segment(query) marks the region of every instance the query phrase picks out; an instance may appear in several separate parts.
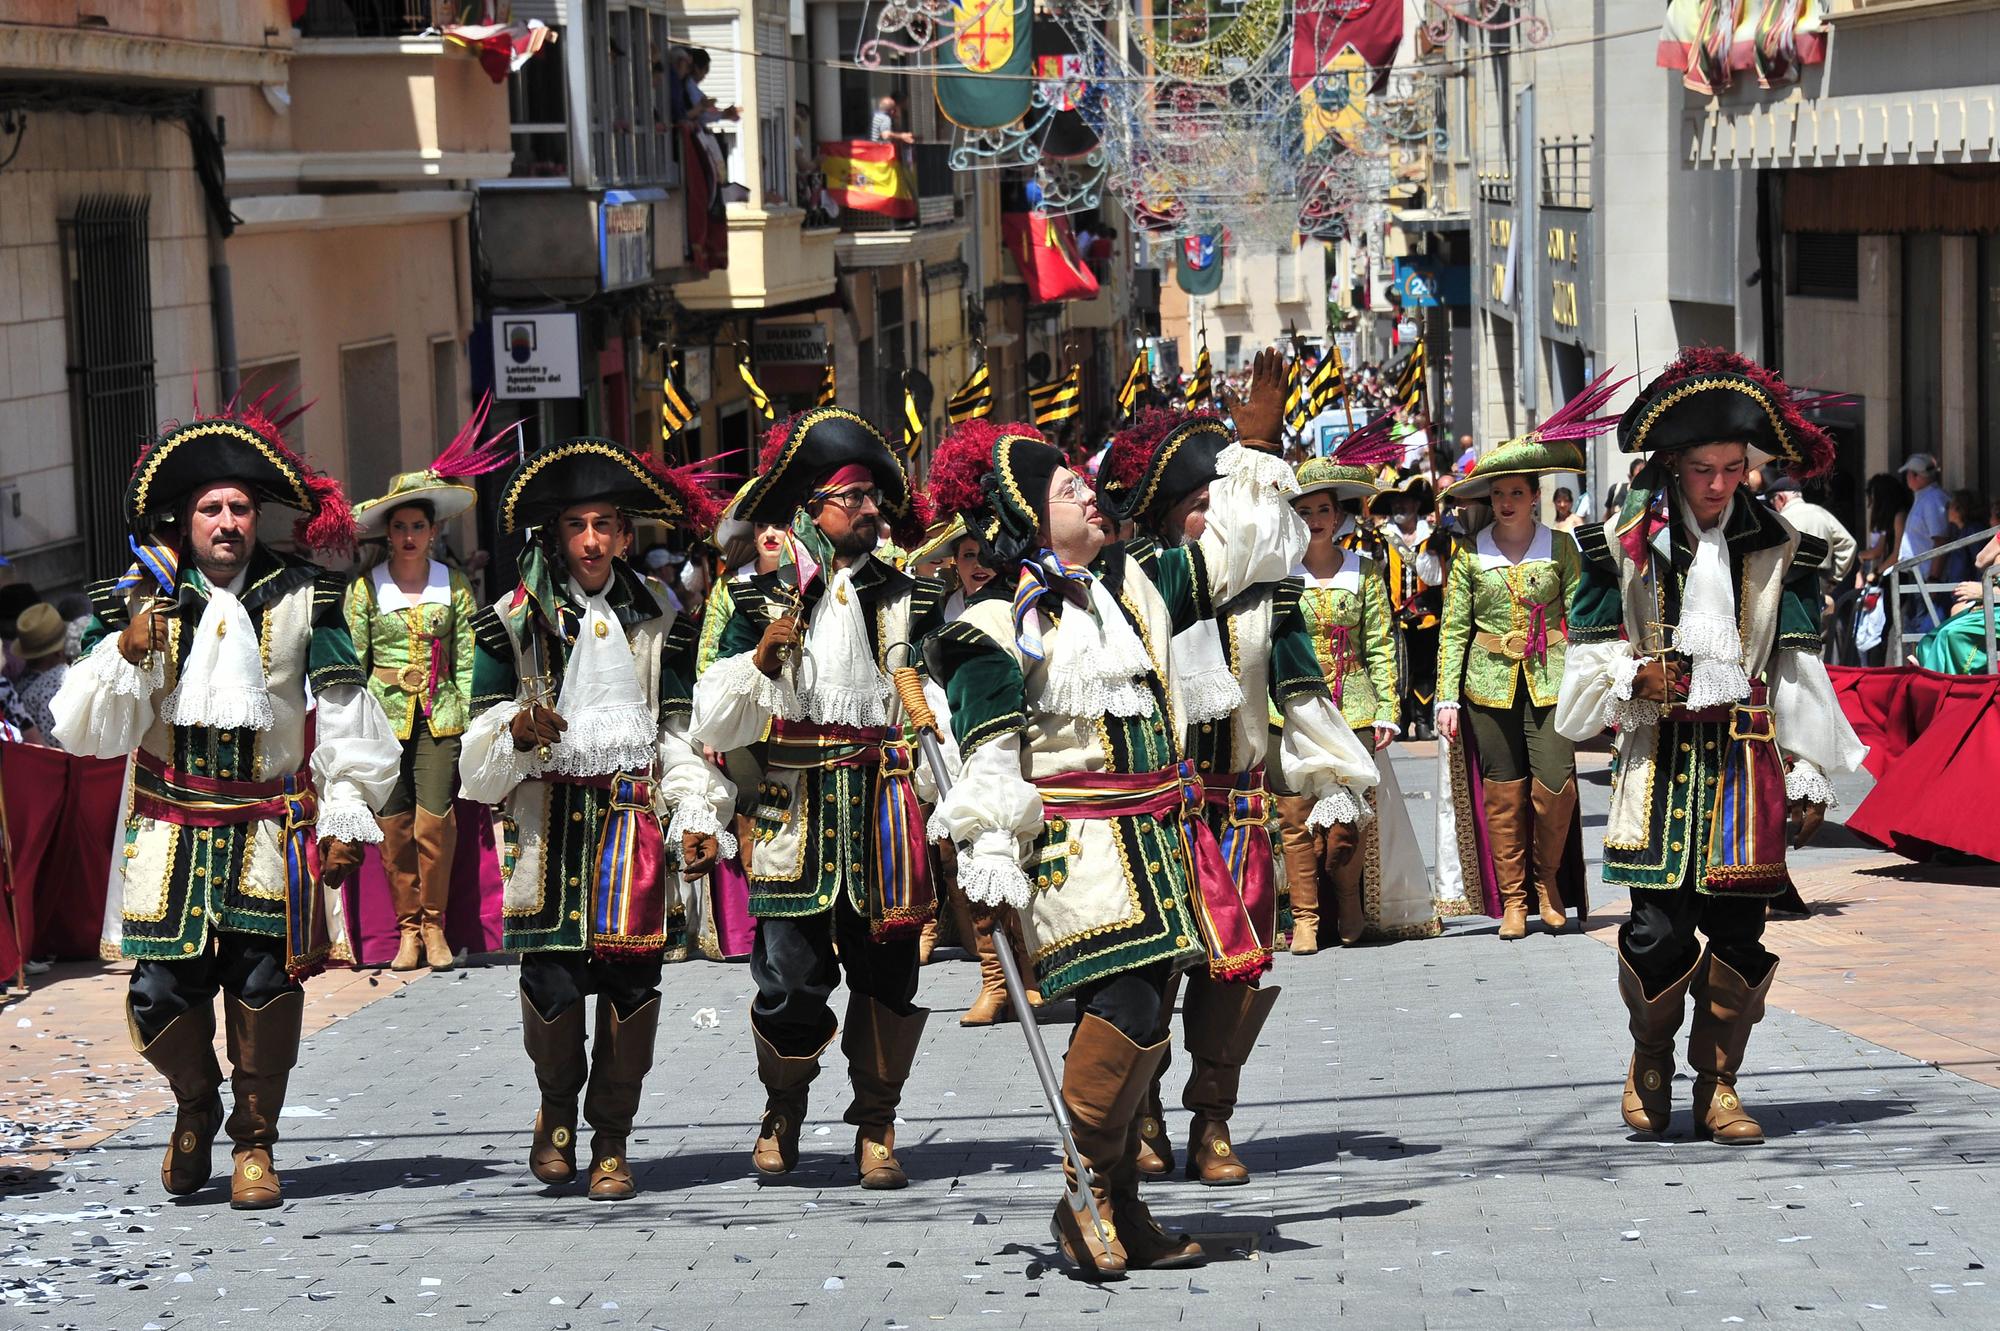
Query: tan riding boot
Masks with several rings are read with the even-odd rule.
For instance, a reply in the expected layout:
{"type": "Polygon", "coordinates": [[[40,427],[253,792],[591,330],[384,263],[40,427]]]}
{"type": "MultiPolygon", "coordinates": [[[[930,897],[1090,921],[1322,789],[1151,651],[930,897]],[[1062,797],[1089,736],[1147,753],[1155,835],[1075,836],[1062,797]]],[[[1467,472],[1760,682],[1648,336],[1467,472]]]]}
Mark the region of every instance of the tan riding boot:
{"type": "Polygon", "coordinates": [[[421,883],[421,932],[426,964],[435,971],[451,970],[456,958],[445,936],[444,921],[450,893],[457,838],[455,812],[449,809],[442,815],[429,812],[418,805],[414,814],[414,838],[417,849],[418,876],[421,883]]]}
{"type": "Polygon", "coordinates": [[[894,1123],[903,1085],[908,1077],[930,1011],[918,1008],[903,1016],[873,998],[851,994],[841,1046],[847,1058],[854,1095],[844,1119],[856,1127],[856,1163],[861,1187],[874,1191],[905,1188],[908,1179],[894,1153],[894,1123]]]}
{"type": "Polygon", "coordinates": [[[1527,788],[1530,778],[1509,781],[1488,781],[1484,783],[1483,809],[1498,891],[1504,912],[1497,936],[1505,940],[1519,940],[1526,935],[1529,816],[1527,788]]]}
{"type": "Polygon", "coordinates": [[[579,1095],[585,1084],[587,1073],[584,1041],[585,1015],[581,999],[550,1022],[543,1019],[525,993],[521,995],[523,1040],[536,1074],[541,1100],[534,1126],[529,1162],[532,1176],[547,1185],[569,1184],[576,1176],[576,1131],[579,1095]]]}
{"type": "Polygon", "coordinates": [[[652,1066],[659,1013],[659,999],[656,995],[628,1016],[619,1016],[614,1003],[601,995],[597,1001],[597,1019],[588,1087],[583,1102],[583,1117],[594,1128],[588,1194],[591,1200],[625,1200],[636,1194],[626,1147],[641,1098],[644,1078],[652,1066]]]}
{"type": "Polygon", "coordinates": [[[1190,1134],[1186,1177],[1212,1187],[1247,1184],[1250,1174],[1235,1153],[1228,1124],[1238,1097],[1242,1069],[1281,990],[1274,986],[1252,987],[1246,984],[1207,983],[1191,986],[1184,1021],[1187,1048],[1193,1066],[1183,1094],[1183,1104],[1194,1116],[1190,1134]]]}
{"type": "Polygon", "coordinates": [[[377,820],[383,835],[378,851],[396,914],[399,933],[398,949],[390,965],[392,971],[409,971],[423,966],[422,917],[423,887],[420,875],[419,851],[414,836],[415,810],[411,809],[397,814],[380,815],[377,820]]]}
{"type": "MultiPolygon", "coordinates": [[[[1148,1116],[1143,1111],[1116,1166],[1110,1172],[1109,1189],[1116,1232],[1125,1249],[1127,1269],[1169,1269],[1198,1265],[1207,1258],[1201,1244],[1182,1232],[1166,1230],[1160,1225],[1141,1196],[1142,1175],[1139,1167],[1143,1145],[1140,1134],[1148,1116]]],[[[1159,1081],[1164,1068],[1164,1061],[1150,1080],[1156,1109],[1159,1081]]]]}
{"type": "Polygon", "coordinates": [[[958,1021],[963,1026],[989,1026],[1001,1020],[1009,1007],[1003,969],[998,956],[994,906],[973,905],[970,912],[973,944],[980,968],[980,988],[972,1003],[958,1021]]]}
{"type": "Polygon", "coordinates": [[[1619,947],[1619,990],[1627,1008],[1634,1048],[1623,1093],[1621,1110],[1625,1123],[1636,1132],[1658,1136],[1666,1131],[1671,1115],[1671,1084],[1674,1074],[1674,1040],[1683,1019],[1686,994],[1699,963],[1699,956],[1683,975],[1649,999],[1642,980],[1624,955],[1622,941],[1619,947]]]}
{"type": "Polygon", "coordinates": [[[1533,875],[1538,895],[1542,923],[1550,932],[1564,932],[1568,923],[1565,904],[1560,887],[1560,872],[1577,807],[1578,793],[1573,775],[1559,791],[1551,792],[1530,777],[1530,786],[1533,809],[1533,875]]]}
{"type": "Polygon", "coordinates": [[[752,1164],[758,1173],[771,1176],[787,1174],[796,1166],[801,1125],[808,1106],[809,1086],[820,1070],[820,1059],[837,1034],[831,1029],[814,1053],[798,1057],[782,1056],[752,1021],[759,1076],[767,1094],[766,1108],[753,1150],[752,1164]]]}
{"type": "Polygon", "coordinates": [[[212,1173],[212,1146],[225,1118],[219,1088],[223,1077],[213,1047],[215,1020],[213,1005],[191,1009],[173,1020],[151,1042],[143,1042],[128,1004],[128,1025],[134,1049],[164,1076],[176,1099],[176,1116],[169,1145],[161,1166],[161,1183],[169,1195],[188,1196],[206,1185],[212,1173]]]}
{"type": "Polygon", "coordinates": [[[1343,946],[1354,946],[1362,940],[1366,930],[1365,907],[1363,893],[1363,879],[1365,871],[1365,847],[1358,847],[1345,864],[1331,867],[1328,873],[1334,886],[1337,914],[1336,925],[1337,935],[1343,946]]]}
{"type": "MultiPolygon", "coordinates": [[[[1165,1048],[1165,1040],[1145,1048],[1134,1043],[1108,1021],[1088,1013],[1077,1024],[1064,1061],[1062,1092],[1076,1145],[1091,1175],[1086,1188],[1103,1228],[1092,1222],[1089,1210],[1073,1209],[1066,1197],[1058,1203],[1050,1229],[1064,1255],[1088,1281],[1122,1278],[1128,1266],[1128,1255],[1115,1221],[1113,1178],[1131,1144],[1134,1114],[1165,1048]]],[[[1065,1159],[1065,1172],[1072,1187],[1077,1185],[1071,1163],[1065,1159]]]]}
{"type": "Polygon", "coordinates": [[[1752,987],[1741,974],[1710,952],[1697,964],[1693,986],[1694,1006],[1687,1057],[1695,1076],[1693,1103],[1697,1138],[1729,1145],[1761,1144],[1764,1139],[1760,1125],[1743,1107],[1734,1087],[1751,1031],[1764,1014],[1766,996],[1775,976],[1776,958],[1758,985],[1752,987]]]}
{"type": "Polygon", "coordinates": [[[1280,838],[1292,917],[1290,953],[1299,956],[1314,955],[1318,950],[1319,897],[1321,850],[1318,834],[1306,824],[1315,802],[1310,796],[1278,796],[1275,801],[1280,815],[1280,838]]]}
{"type": "Polygon", "coordinates": [[[228,1053],[232,1068],[233,1108],[225,1126],[234,1144],[230,1206],[234,1209],[267,1209],[281,1204],[281,1185],[272,1157],[290,1072],[296,1063],[302,1027],[303,993],[295,991],[277,997],[255,1010],[228,994],[223,996],[228,1053]]]}

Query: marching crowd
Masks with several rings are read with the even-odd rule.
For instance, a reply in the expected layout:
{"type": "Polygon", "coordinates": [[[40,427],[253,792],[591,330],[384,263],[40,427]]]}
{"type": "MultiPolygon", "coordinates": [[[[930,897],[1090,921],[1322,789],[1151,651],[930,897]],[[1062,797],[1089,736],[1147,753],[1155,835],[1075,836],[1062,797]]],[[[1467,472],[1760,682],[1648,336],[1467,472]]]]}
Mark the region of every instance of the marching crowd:
{"type": "Polygon", "coordinates": [[[135,562],[90,590],[91,617],[41,730],[73,752],[128,760],[105,941],[132,960],[131,1033],[178,1103],[161,1184],[177,1196],[206,1186],[218,1133],[233,1143],[232,1206],[276,1205],[278,1117],[297,1058],[305,981],[329,961],[351,960],[340,896],[368,843],[378,845],[401,927],[397,969],[453,964],[442,926],[459,800],[490,808],[504,881],[503,946],[519,956],[521,1034],[540,1092],[525,1152],[535,1178],[612,1201],[636,1192],[626,1146],[651,1061],[666,959],[746,954],[756,993],[746,1033],[765,1098],[748,1164],[762,1176],[794,1170],[813,1084],[839,1042],[860,1187],[902,1188],[896,1113],[930,1014],[913,1001],[942,916],[983,962],[966,1024],[992,1023],[1009,1004],[1002,949],[1017,948],[1033,1004],[1074,1002],[1060,1085],[1075,1178],[1050,1223],[1063,1254],[1090,1279],[1202,1261],[1201,1244],[1154,1221],[1142,1184],[1176,1168],[1207,1185],[1246,1182],[1230,1123],[1259,1032],[1279,1003],[1272,953],[1437,934],[1444,915],[1489,913],[1507,940],[1587,911],[1573,746],[1613,728],[1618,752],[1602,879],[1634,900],[1620,937],[1618,985],[1635,1045],[1621,1112],[1635,1131],[1664,1130],[1683,1020],[1698,1134],[1733,1143],[1762,1136],[1734,1087],[1778,959],[1759,942],[1767,904],[1790,894],[1785,848],[1804,843],[1861,753],[1820,666],[1820,610],[1833,547],[1744,488],[1753,467],[1823,475],[1834,447],[1769,371],[1725,352],[1690,348],[1617,416],[1603,414],[1620,385],[1602,379],[1526,436],[1490,445],[1434,484],[1387,414],[1298,466],[1284,456],[1285,360],[1266,351],[1226,414],[1142,409],[1096,459],[1071,456],[1030,427],[973,418],[948,432],[919,484],[873,423],[825,405],[774,426],[750,479],[728,495],[696,464],[676,469],[601,438],[554,441],[522,457],[476,417],[435,462],[352,508],[254,406],[186,422],[147,444],[126,493],[135,562]],[[474,504],[473,476],[503,470],[498,526],[525,539],[516,573],[488,604],[435,551],[439,528],[474,504]],[[1581,441],[1612,430],[1641,465],[1600,522],[1543,501],[1544,481],[1582,474],[1581,441]],[[1416,728],[1439,735],[1436,870],[1426,869],[1388,746],[1416,728]],[[1161,1097],[1179,1007],[1189,1135],[1170,1140],[1161,1097]],[[712,556],[631,555],[637,522],[706,537],[712,556]],[[362,571],[338,575],[308,560],[360,537],[362,571]],[[215,1043],[218,993],[234,1098],[226,1119],[215,1043]],[[293,552],[276,548],[275,510],[298,513],[293,552]]]}

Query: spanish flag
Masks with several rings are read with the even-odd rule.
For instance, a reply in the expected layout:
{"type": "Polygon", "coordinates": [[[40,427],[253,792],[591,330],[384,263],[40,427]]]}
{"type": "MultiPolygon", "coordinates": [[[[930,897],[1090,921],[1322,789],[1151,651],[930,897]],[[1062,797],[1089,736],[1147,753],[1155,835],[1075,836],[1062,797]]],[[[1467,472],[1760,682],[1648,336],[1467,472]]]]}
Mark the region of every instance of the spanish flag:
{"type": "Polygon", "coordinates": [[[1076,417],[1081,411],[1080,365],[1073,365],[1059,379],[1030,387],[1029,394],[1036,427],[1048,427],[1076,417]]]}
{"type": "Polygon", "coordinates": [[[897,158],[897,144],[858,140],[822,142],[821,165],[828,192],[841,207],[902,220],[913,220],[918,213],[912,183],[897,158]]]}

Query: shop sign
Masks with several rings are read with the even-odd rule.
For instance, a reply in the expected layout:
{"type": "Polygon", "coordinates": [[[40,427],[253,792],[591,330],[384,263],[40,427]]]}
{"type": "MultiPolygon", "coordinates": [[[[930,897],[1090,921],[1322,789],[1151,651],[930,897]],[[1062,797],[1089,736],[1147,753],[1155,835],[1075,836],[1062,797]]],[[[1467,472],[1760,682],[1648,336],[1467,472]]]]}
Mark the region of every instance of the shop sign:
{"type": "Polygon", "coordinates": [[[502,400],[581,398],[583,394],[579,357],[578,315],[571,312],[499,313],[492,316],[495,396],[502,400]]]}
{"type": "Polygon", "coordinates": [[[816,321],[807,323],[757,324],[753,333],[753,357],[758,367],[790,365],[824,365],[828,358],[828,341],[826,325],[816,321]]]}
{"type": "Polygon", "coordinates": [[[653,279],[653,211],[651,203],[618,191],[609,191],[598,205],[600,278],[601,289],[612,290],[648,285],[653,279]]]}
{"type": "Polygon", "coordinates": [[[1593,213],[1586,209],[1543,207],[1539,213],[1540,246],[1538,260],[1542,277],[1542,301],[1538,316],[1541,336],[1550,340],[1589,346],[1591,339],[1593,213]]]}

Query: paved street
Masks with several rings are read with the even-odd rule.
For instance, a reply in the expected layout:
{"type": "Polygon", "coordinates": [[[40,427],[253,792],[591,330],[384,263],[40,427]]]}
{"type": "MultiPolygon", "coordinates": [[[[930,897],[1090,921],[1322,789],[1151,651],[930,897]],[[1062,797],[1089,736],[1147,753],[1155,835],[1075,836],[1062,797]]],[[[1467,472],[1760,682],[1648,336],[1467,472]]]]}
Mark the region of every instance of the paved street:
{"type": "MultiPolygon", "coordinates": [[[[187,1203],[165,1204],[155,1177],[170,1118],[155,1115],[0,1190],[0,1325],[166,1331],[176,1327],[758,1327],[1093,1326],[1310,1327],[1342,1314],[1356,1327],[1998,1326],[2000,1306],[2000,1091],[1773,1005],[1751,1046],[1743,1088],[1773,1140],[1736,1152],[1689,1140],[1684,1075],[1672,1141],[1632,1142],[1616,1115],[1626,1044],[1603,934],[1498,943],[1488,921],[1462,920],[1440,940],[1281,958],[1274,978],[1286,991],[1258,1049],[1237,1124],[1252,1186],[1215,1191],[1177,1180],[1148,1189],[1156,1212],[1195,1231],[1218,1257],[1207,1267],[1092,1288],[1064,1275],[1046,1230],[1058,1182],[1047,1117],[1016,1027],[962,1031],[953,1020],[974,982],[966,961],[927,969],[922,1000],[938,1009],[906,1097],[898,1148],[916,1182],[903,1194],[865,1194],[850,1186],[844,1077],[831,1069],[818,1084],[801,1173],[774,1186],[752,1183],[746,1158],[760,1103],[746,1029],[746,970],[696,963],[668,968],[658,1058],[633,1146],[643,1197],[616,1207],[543,1191],[522,1164],[535,1093],[519,1040],[513,968],[499,963],[392,989],[308,1039],[278,1153],[288,1204],[264,1215],[230,1213],[220,1184],[187,1203]]],[[[1602,759],[1586,789],[1587,840],[1602,834],[1602,759]]],[[[47,1025],[61,985],[5,1013],[47,1025]]],[[[1815,871],[1867,860],[1868,852],[1836,845],[1810,856],[1815,871]]],[[[1415,755],[1400,763],[1405,790],[1427,790],[1431,765],[1415,755]]],[[[131,1054],[108,1035],[100,1049],[106,1086],[131,1054]]],[[[1421,835],[1429,837],[1430,802],[1412,797],[1421,835]]],[[[75,1114],[91,1113],[87,1078],[75,1114]]]]}

